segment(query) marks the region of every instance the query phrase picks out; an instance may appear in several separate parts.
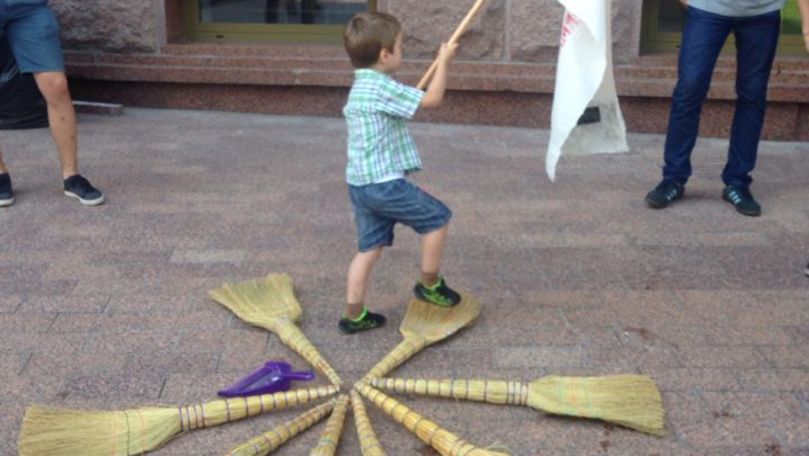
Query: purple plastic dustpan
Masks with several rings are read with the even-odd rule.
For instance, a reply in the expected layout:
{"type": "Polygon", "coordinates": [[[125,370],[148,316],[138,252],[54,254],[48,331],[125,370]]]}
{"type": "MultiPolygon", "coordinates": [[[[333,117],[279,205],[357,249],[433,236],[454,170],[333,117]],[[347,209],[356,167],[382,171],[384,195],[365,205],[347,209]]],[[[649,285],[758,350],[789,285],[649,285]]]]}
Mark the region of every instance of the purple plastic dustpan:
{"type": "Polygon", "coordinates": [[[291,364],[281,361],[269,361],[235,383],[217,393],[223,397],[237,397],[267,394],[289,390],[291,385],[291,380],[299,380],[306,381],[314,379],[314,375],[311,371],[293,372],[291,364]]]}

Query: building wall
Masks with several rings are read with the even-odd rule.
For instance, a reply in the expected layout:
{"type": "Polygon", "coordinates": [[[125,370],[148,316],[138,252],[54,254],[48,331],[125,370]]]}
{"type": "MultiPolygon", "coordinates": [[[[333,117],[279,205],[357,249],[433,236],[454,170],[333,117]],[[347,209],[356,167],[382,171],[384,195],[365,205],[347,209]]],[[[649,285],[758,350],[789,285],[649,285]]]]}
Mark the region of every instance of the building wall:
{"type": "Polygon", "coordinates": [[[165,29],[165,24],[158,24],[158,18],[164,17],[160,12],[163,4],[149,0],[51,0],[50,5],[59,18],[62,29],[61,33],[64,48],[75,50],[91,50],[111,52],[156,52],[160,43],[160,28],[165,29]]]}
{"type": "MultiPolygon", "coordinates": [[[[166,25],[166,9],[170,10],[169,15],[178,14],[181,0],[51,0],[51,4],[62,25],[62,36],[65,48],[73,50],[91,50],[118,53],[143,52],[157,52],[160,45],[180,37],[179,23],[166,25]]],[[[490,0],[485,11],[463,39],[458,57],[465,60],[508,62],[534,62],[555,58],[559,35],[559,22],[564,10],[555,0],[490,0]]],[[[382,0],[380,9],[395,15],[401,19],[407,32],[405,51],[408,58],[428,58],[432,56],[437,44],[446,39],[470,6],[470,0],[446,0],[439,2],[426,2],[422,0],[382,0]]],[[[634,0],[615,0],[614,5],[613,33],[616,63],[627,62],[638,56],[640,31],[641,2],[634,0]]]]}
{"type": "MultiPolygon", "coordinates": [[[[70,84],[77,97],[142,106],[232,110],[281,114],[339,116],[353,74],[341,45],[257,43],[230,44],[192,43],[183,38],[182,5],[194,0],[50,0],[61,22],[70,84]]],[[[462,39],[457,61],[453,64],[447,103],[439,110],[419,114],[419,120],[548,128],[552,102],[560,24],[563,11],[555,0],[489,0],[486,10],[462,39]]],[[[642,0],[613,0],[613,46],[618,90],[630,131],[665,132],[669,100],[676,80],[676,54],[645,56],[640,53],[642,13],[642,0]]],[[[470,0],[378,0],[379,8],[401,18],[406,32],[405,63],[397,78],[415,85],[431,61],[439,43],[447,39],[474,1],[470,0]]],[[[809,58],[779,56],[771,81],[770,104],[764,134],[765,138],[809,140],[809,58]]],[[[720,58],[701,126],[703,135],[726,136],[732,118],[735,95],[735,61],[733,55],[720,58]]]]}

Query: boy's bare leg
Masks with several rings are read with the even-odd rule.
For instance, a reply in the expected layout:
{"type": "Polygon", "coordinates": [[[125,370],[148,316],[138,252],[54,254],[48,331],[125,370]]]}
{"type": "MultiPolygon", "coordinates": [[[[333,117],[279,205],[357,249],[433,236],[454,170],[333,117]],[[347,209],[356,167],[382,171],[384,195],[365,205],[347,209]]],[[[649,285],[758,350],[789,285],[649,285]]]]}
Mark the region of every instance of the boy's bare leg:
{"type": "Polygon", "coordinates": [[[2,159],[2,151],[0,148],[0,174],[7,173],[8,171],[8,170],[4,163],[2,159]]]}
{"type": "Polygon", "coordinates": [[[43,72],[34,74],[35,81],[47,103],[49,120],[51,133],[56,145],[61,163],[62,177],[64,179],[77,174],[78,170],[77,147],[77,136],[76,117],[68,87],[67,79],[64,72],[43,72]]]}
{"type": "Polygon", "coordinates": [[[369,278],[374,265],[381,256],[383,248],[380,247],[366,252],[360,252],[356,254],[351,263],[349,269],[347,283],[347,305],[345,313],[345,317],[349,319],[357,319],[363,311],[365,295],[369,278]]]}
{"type": "Polygon", "coordinates": [[[421,281],[422,285],[429,287],[433,286],[439,279],[440,267],[441,260],[446,237],[448,232],[449,225],[447,224],[441,228],[426,234],[422,236],[422,252],[421,281]]]}

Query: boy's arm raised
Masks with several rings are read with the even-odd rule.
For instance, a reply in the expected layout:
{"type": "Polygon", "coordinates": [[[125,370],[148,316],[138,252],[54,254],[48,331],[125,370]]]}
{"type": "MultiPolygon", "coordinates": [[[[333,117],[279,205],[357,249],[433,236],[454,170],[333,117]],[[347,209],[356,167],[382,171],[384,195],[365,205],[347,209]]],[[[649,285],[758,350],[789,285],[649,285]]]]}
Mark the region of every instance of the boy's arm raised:
{"type": "Polygon", "coordinates": [[[451,43],[449,44],[443,43],[439,52],[438,61],[435,73],[427,90],[421,102],[420,107],[425,108],[435,108],[441,105],[446,89],[447,81],[447,73],[449,64],[454,57],[457,47],[457,43],[451,43]]]}

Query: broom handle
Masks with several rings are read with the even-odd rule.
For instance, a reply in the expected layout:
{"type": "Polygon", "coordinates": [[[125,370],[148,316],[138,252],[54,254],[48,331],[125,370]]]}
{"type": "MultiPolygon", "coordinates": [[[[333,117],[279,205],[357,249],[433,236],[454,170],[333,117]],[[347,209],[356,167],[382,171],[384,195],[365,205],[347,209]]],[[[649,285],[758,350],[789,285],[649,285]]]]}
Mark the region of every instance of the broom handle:
{"type": "MultiPolygon", "coordinates": [[[[458,27],[455,31],[447,44],[455,44],[465,32],[466,32],[472,21],[485,4],[486,4],[487,0],[476,0],[476,2],[458,27]]],[[[423,90],[436,71],[438,64],[438,58],[436,58],[428,70],[419,82],[417,87],[423,90]]]]}
{"type": "Polygon", "coordinates": [[[274,331],[284,343],[297,352],[317,369],[327,376],[334,386],[340,386],[342,381],[337,373],[325,360],[305,335],[295,324],[288,320],[284,319],[279,319],[274,326],[274,331]]]}
{"type": "Polygon", "coordinates": [[[348,395],[341,395],[335,402],[334,408],[316,447],[310,452],[310,456],[333,456],[336,452],[344,424],[347,412],[349,399],[348,395]]]}
{"type": "Polygon", "coordinates": [[[380,408],[397,422],[413,433],[421,440],[435,449],[443,456],[485,456],[502,454],[478,448],[461,439],[456,435],[444,429],[437,424],[390,397],[364,383],[358,383],[355,387],[360,393],[380,408]]]}
{"type": "Polygon", "coordinates": [[[181,431],[185,432],[200,428],[206,428],[277,410],[281,410],[309,402],[317,399],[334,395],[339,390],[334,386],[321,387],[296,390],[256,396],[220,400],[178,407],[181,423],[181,431]]]}
{"type": "Polygon", "coordinates": [[[496,380],[471,380],[449,379],[438,380],[428,379],[407,379],[377,378],[370,381],[372,386],[385,390],[394,392],[481,402],[504,405],[526,405],[529,390],[527,385],[519,382],[496,380]]]}
{"type": "Polygon", "coordinates": [[[362,400],[356,390],[351,390],[351,402],[359,440],[361,446],[362,456],[386,456],[386,453],[378,440],[368,417],[366,409],[362,400]]]}
{"type": "Polygon", "coordinates": [[[335,404],[331,401],[320,405],[300,415],[294,419],[276,427],[269,431],[242,444],[228,452],[226,456],[264,456],[275,450],[288,441],[321,420],[332,411],[335,404]]]}
{"type": "Polygon", "coordinates": [[[363,380],[369,380],[373,378],[383,377],[397,367],[423,349],[429,344],[425,338],[406,337],[367,373],[363,380]]]}

